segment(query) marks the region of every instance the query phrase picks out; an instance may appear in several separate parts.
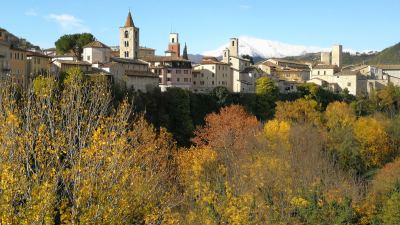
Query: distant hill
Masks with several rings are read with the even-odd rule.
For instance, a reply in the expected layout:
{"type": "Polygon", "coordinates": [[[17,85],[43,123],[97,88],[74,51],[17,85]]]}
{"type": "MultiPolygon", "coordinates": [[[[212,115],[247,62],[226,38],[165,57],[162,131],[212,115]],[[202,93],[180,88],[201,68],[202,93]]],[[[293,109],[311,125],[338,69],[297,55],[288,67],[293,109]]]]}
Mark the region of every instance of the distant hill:
{"type": "Polygon", "coordinates": [[[8,31],[7,30],[8,34],[8,39],[9,43],[15,47],[17,47],[23,49],[33,49],[40,50],[40,47],[36,45],[33,44],[24,38],[17,37],[17,36],[13,34],[8,31]]]}
{"type": "MultiPolygon", "coordinates": [[[[380,52],[374,53],[367,53],[351,54],[347,52],[343,53],[343,63],[344,65],[371,64],[371,65],[378,64],[400,64],[400,43],[395,45],[387,48],[380,52]]],[[[285,57],[284,59],[299,61],[319,62],[320,58],[320,53],[311,53],[298,56],[293,56],[285,57]]]]}
{"type": "Polygon", "coordinates": [[[379,53],[374,57],[372,59],[368,60],[368,64],[400,64],[400,43],[385,49],[379,53]]]}

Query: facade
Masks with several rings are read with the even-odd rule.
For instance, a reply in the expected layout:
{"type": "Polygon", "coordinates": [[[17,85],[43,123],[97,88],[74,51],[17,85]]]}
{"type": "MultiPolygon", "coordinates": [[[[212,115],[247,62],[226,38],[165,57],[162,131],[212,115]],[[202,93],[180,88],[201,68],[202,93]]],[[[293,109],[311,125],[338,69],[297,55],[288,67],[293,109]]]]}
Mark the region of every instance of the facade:
{"type": "Polygon", "coordinates": [[[311,75],[311,79],[316,76],[320,76],[325,75],[333,76],[335,73],[339,72],[339,68],[337,66],[333,65],[317,65],[312,68],[311,75]]]}
{"type": "Polygon", "coordinates": [[[47,75],[50,73],[51,65],[51,57],[42,54],[37,52],[28,52],[27,55],[27,78],[28,86],[32,83],[33,79],[40,75],[47,75]]]}
{"type": "Polygon", "coordinates": [[[193,92],[208,93],[212,92],[214,88],[221,86],[227,88],[231,92],[233,91],[232,78],[232,71],[229,64],[222,62],[218,61],[217,59],[212,57],[203,58],[202,62],[194,67],[193,76],[193,84],[192,88],[193,92]]]}
{"type": "Polygon", "coordinates": [[[332,48],[332,61],[331,65],[335,65],[340,68],[343,66],[342,63],[342,45],[334,45],[332,48]]]}
{"type": "Polygon", "coordinates": [[[321,63],[326,65],[330,65],[331,63],[331,53],[329,52],[321,52],[321,63]]]}
{"type": "Polygon", "coordinates": [[[10,50],[10,58],[9,62],[10,66],[10,77],[13,82],[22,87],[25,88],[27,87],[27,51],[26,51],[22,49],[11,47],[10,50]]]}
{"type": "Polygon", "coordinates": [[[92,64],[99,63],[105,63],[110,62],[111,56],[111,50],[108,46],[104,44],[99,41],[93,41],[85,46],[84,45],[82,57],[83,55],[83,60],[92,64]]]}
{"type": "Polygon", "coordinates": [[[161,91],[166,91],[167,88],[175,87],[180,88],[187,90],[190,90],[192,85],[192,65],[190,61],[185,59],[171,56],[156,56],[150,57],[144,59],[147,63],[153,73],[157,75],[159,87],[161,88],[161,91]]]}
{"type": "Polygon", "coordinates": [[[130,12],[129,11],[125,24],[125,26],[120,28],[120,58],[131,59],[138,59],[139,53],[139,28],[135,27],[132,17],[130,12]]]}
{"type": "Polygon", "coordinates": [[[7,34],[5,30],[1,29],[0,30],[0,79],[4,79],[10,75],[10,63],[9,65],[10,57],[10,47],[8,43],[6,41],[6,36],[7,34]]]}
{"type": "Polygon", "coordinates": [[[139,59],[142,59],[155,56],[155,49],[143,47],[140,47],[139,50],[139,59]]]}
{"type": "Polygon", "coordinates": [[[236,82],[237,87],[233,86],[234,90],[236,87],[237,92],[248,93],[256,93],[256,83],[257,79],[263,76],[265,76],[264,75],[263,71],[254,66],[250,66],[243,69],[245,70],[240,71],[239,82],[236,82]]]}
{"type": "Polygon", "coordinates": [[[73,68],[77,68],[82,69],[80,70],[86,74],[92,72],[92,66],[90,63],[83,61],[63,60],[56,60],[52,62],[51,73],[56,75],[57,76],[61,73],[66,72],[70,69],[73,68]]]}
{"type": "Polygon", "coordinates": [[[339,92],[344,91],[347,89],[349,93],[355,96],[358,95],[367,95],[367,85],[368,81],[366,77],[362,75],[358,72],[352,71],[343,71],[338,73],[333,74],[319,75],[313,75],[308,83],[314,83],[321,86],[326,88],[334,92],[339,92]]]}
{"type": "Polygon", "coordinates": [[[146,92],[152,90],[158,86],[158,78],[155,74],[151,72],[147,63],[143,61],[139,60],[128,59],[118,58],[112,58],[110,63],[103,64],[100,68],[105,71],[111,74],[115,83],[119,85],[136,91],[146,92]]]}
{"type": "Polygon", "coordinates": [[[260,69],[265,73],[270,76],[275,77],[279,80],[291,82],[303,83],[310,79],[310,72],[309,65],[297,62],[287,60],[277,59],[269,59],[256,64],[256,67],[260,69]]]}

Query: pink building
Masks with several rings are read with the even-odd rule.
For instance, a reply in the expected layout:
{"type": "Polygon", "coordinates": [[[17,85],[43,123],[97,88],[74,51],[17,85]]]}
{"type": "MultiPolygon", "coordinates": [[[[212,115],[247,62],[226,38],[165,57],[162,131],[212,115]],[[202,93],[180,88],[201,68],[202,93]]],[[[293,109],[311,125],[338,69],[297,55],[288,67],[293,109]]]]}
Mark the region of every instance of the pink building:
{"type": "Polygon", "coordinates": [[[166,89],[170,87],[174,87],[181,88],[186,90],[190,90],[192,85],[192,66],[191,61],[176,57],[172,56],[155,56],[151,57],[148,57],[144,59],[149,64],[151,71],[159,76],[159,86],[162,91],[166,91],[166,89]]]}

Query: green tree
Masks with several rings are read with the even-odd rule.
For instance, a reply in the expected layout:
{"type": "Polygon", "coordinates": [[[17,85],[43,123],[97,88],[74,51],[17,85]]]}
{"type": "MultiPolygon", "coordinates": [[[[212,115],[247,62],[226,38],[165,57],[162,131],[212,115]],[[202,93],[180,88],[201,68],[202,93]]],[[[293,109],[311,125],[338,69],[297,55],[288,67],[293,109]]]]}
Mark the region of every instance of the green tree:
{"type": "Polygon", "coordinates": [[[266,119],[272,116],[274,112],[275,104],[276,99],[278,98],[279,90],[272,80],[266,77],[262,77],[256,80],[256,96],[257,100],[256,113],[257,117],[261,119],[266,119]]]}
{"type": "Polygon", "coordinates": [[[382,219],[383,225],[387,225],[400,224],[400,192],[394,192],[388,200],[384,206],[382,214],[382,219]]]}
{"type": "Polygon", "coordinates": [[[55,43],[57,53],[62,54],[72,51],[78,59],[81,59],[81,55],[83,51],[83,47],[91,42],[92,42],[96,39],[95,38],[92,34],[88,33],[83,33],[79,34],[69,34],[61,36],[55,43]]]}
{"type": "Polygon", "coordinates": [[[179,145],[188,145],[190,142],[190,138],[194,129],[193,123],[190,112],[190,97],[188,92],[182,89],[178,88],[169,88],[165,94],[165,101],[167,102],[167,106],[168,122],[167,126],[169,131],[173,134],[179,145]]]}

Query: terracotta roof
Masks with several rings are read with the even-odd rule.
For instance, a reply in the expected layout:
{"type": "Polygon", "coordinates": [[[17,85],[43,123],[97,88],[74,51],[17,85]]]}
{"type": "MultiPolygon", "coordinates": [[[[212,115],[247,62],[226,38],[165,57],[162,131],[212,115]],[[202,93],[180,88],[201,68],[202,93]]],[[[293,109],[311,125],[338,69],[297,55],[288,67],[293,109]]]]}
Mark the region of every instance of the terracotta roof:
{"type": "Polygon", "coordinates": [[[400,70],[400,64],[395,65],[397,64],[393,65],[376,65],[377,68],[385,70],[400,70]]]}
{"type": "Polygon", "coordinates": [[[143,59],[144,61],[149,62],[160,62],[177,61],[190,62],[190,60],[185,60],[185,59],[174,56],[145,56],[143,59]]]}
{"type": "Polygon", "coordinates": [[[312,68],[314,69],[335,69],[339,68],[335,65],[317,65],[312,68]]]}
{"type": "Polygon", "coordinates": [[[154,50],[155,52],[155,49],[146,47],[139,47],[139,49],[146,50],[154,50]]]}
{"type": "Polygon", "coordinates": [[[129,11],[125,24],[124,28],[125,27],[134,27],[133,18],[132,20],[131,12],[129,11]]]}
{"type": "Polygon", "coordinates": [[[96,40],[97,41],[94,41],[84,46],[84,48],[109,48],[109,47],[101,42],[96,40]]]}
{"type": "Polygon", "coordinates": [[[202,65],[210,65],[214,64],[218,65],[216,64],[221,65],[229,65],[229,64],[219,61],[214,57],[204,57],[202,61],[201,62],[202,65]]]}
{"type": "Polygon", "coordinates": [[[153,73],[149,71],[144,71],[130,70],[126,70],[125,73],[126,76],[132,76],[145,77],[149,77],[158,78],[158,76],[153,73]]]}
{"type": "Polygon", "coordinates": [[[338,73],[333,74],[335,75],[333,76],[349,76],[360,75],[360,72],[358,71],[342,71],[338,73]]]}
{"type": "Polygon", "coordinates": [[[35,52],[29,51],[27,54],[28,57],[33,56],[41,57],[46,58],[50,58],[52,57],[43,54],[39,52],[35,52]]]}
{"type": "Polygon", "coordinates": [[[80,65],[87,66],[91,66],[91,64],[87,62],[83,61],[79,61],[63,60],[57,60],[55,61],[59,62],[63,64],[72,65],[80,65]]]}
{"type": "Polygon", "coordinates": [[[115,57],[111,57],[111,61],[119,63],[128,64],[137,64],[146,65],[148,64],[140,60],[130,59],[115,57]]]}

